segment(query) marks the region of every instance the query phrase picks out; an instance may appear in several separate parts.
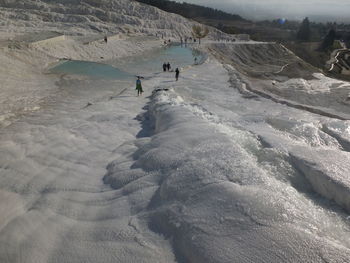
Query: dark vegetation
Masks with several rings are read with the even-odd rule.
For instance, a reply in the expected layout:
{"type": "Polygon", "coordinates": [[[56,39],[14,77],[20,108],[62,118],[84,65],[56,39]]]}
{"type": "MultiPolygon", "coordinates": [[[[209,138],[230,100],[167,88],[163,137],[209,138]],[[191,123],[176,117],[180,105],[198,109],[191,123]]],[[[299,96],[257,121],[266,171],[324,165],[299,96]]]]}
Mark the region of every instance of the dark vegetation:
{"type": "Polygon", "coordinates": [[[207,18],[225,20],[232,20],[236,21],[239,20],[243,21],[244,19],[238,15],[230,14],[219,10],[198,5],[186,3],[185,2],[181,3],[173,1],[163,0],[136,0],[139,2],[154,6],[167,12],[174,13],[178,14],[187,18],[194,19],[199,17],[203,18],[207,18]]]}
{"type": "Polygon", "coordinates": [[[309,41],[311,37],[311,32],[310,23],[308,18],[305,18],[302,22],[300,26],[298,31],[297,32],[296,39],[300,41],[309,41]]]}

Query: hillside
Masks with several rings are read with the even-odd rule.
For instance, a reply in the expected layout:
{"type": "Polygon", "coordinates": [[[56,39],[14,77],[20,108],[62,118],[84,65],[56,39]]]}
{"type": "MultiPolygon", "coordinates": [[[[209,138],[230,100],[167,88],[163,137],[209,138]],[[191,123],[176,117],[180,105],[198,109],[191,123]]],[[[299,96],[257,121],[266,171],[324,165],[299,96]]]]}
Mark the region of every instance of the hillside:
{"type": "Polygon", "coordinates": [[[173,1],[163,0],[136,0],[136,1],[157,7],[163,10],[171,13],[175,13],[183,16],[187,18],[196,19],[200,18],[213,19],[227,20],[232,21],[245,21],[241,16],[234,14],[227,13],[223,11],[199,5],[183,2],[181,3],[173,1]]]}
{"type": "MultiPolygon", "coordinates": [[[[90,0],[77,1],[57,0],[58,1],[46,0],[31,1],[27,0],[0,0],[0,56],[3,61],[11,61],[0,68],[0,72],[3,82],[0,90],[5,94],[12,93],[11,100],[6,96],[0,96],[0,120],[7,125],[9,120],[38,108],[38,104],[43,104],[50,96],[54,89],[42,88],[38,80],[45,78],[49,82],[53,81],[47,76],[42,77],[42,72],[46,71],[47,67],[53,63],[57,63],[57,59],[71,59],[95,61],[99,61],[139,54],[148,50],[159,47],[164,43],[162,38],[179,41],[180,37],[190,36],[193,25],[197,23],[175,14],[170,14],[157,8],[133,1],[125,0],[100,1],[90,0]],[[108,44],[104,43],[103,38],[107,35],[109,39],[108,44]],[[38,76],[24,79],[20,76],[38,76]]],[[[212,27],[208,38],[215,39],[223,37],[228,38],[235,38],[235,36],[229,36],[212,27]]]]}
{"type": "Polygon", "coordinates": [[[244,40],[236,35],[227,35],[215,29],[201,43],[190,41],[184,45],[170,45],[163,40],[178,41],[181,36],[187,36],[196,22],[135,1],[121,0],[100,1],[96,0],[0,0],[0,176],[0,263],[7,263],[228,263],[237,262],[292,263],[347,262],[350,257],[350,179],[350,110],[349,83],[328,78],[280,44],[244,40]],[[163,62],[171,63],[171,68],[163,72],[163,62]],[[178,79],[175,74],[176,67],[181,71],[178,79]]]}
{"type": "MultiPolygon", "coordinates": [[[[134,32],[135,33],[143,33],[155,35],[162,34],[166,37],[176,37],[190,35],[191,29],[193,22],[185,18],[175,14],[170,14],[156,8],[133,1],[125,0],[100,1],[92,0],[86,0],[82,1],[74,0],[70,1],[64,0],[53,1],[49,0],[27,1],[29,0],[0,0],[0,17],[1,21],[0,26],[1,30],[6,32],[19,31],[23,32],[36,31],[54,31],[67,34],[78,34],[83,35],[95,33],[109,34],[134,32]]],[[[221,34],[218,30],[212,29],[211,35],[221,34]]]]}

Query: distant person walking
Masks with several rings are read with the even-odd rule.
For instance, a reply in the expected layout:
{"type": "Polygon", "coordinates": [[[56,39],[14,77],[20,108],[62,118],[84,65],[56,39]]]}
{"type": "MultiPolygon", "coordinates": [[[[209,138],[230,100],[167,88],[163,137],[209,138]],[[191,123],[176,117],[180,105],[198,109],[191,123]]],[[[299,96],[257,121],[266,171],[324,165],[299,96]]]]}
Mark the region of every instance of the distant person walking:
{"type": "Polygon", "coordinates": [[[108,41],[107,36],[105,36],[104,39],[105,43],[109,42],[108,41]]]}
{"type": "Polygon", "coordinates": [[[136,77],[138,78],[136,81],[136,88],[138,96],[142,95],[143,92],[141,80],[140,76],[136,77]]]}
{"type": "Polygon", "coordinates": [[[167,65],[164,61],[163,67],[163,71],[166,72],[167,70],[167,65]]]}
{"type": "Polygon", "coordinates": [[[176,68],[175,72],[176,72],[175,76],[176,80],[177,82],[179,77],[180,72],[178,68],[176,68]]]}
{"type": "Polygon", "coordinates": [[[171,67],[170,63],[168,62],[166,66],[168,71],[170,71],[171,67]]]}

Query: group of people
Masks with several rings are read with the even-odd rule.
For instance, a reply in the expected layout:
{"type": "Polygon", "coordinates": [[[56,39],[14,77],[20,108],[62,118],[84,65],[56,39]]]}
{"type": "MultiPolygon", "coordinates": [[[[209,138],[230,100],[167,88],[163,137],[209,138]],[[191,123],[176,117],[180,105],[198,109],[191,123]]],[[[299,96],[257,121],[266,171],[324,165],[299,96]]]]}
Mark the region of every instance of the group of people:
{"type": "MultiPolygon", "coordinates": [[[[136,86],[137,94],[138,96],[142,95],[143,91],[141,80],[142,77],[138,76],[137,75],[136,86]]],[[[170,73],[171,66],[169,62],[163,64],[163,70],[164,72],[169,71],[170,73]]],[[[175,71],[175,77],[176,81],[178,81],[180,73],[180,72],[179,68],[176,68],[175,71]]]]}
{"type": "MultiPolygon", "coordinates": [[[[166,72],[166,71],[170,72],[171,68],[171,66],[169,62],[167,63],[164,62],[163,65],[163,71],[166,72]]],[[[175,73],[175,77],[177,82],[179,77],[180,72],[178,68],[176,68],[175,73]]]]}
{"type": "Polygon", "coordinates": [[[191,42],[196,43],[197,41],[197,39],[196,38],[188,37],[180,37],[180,39],[181,47],[184,43],[185,45],[186,46],[188,42],[191,42]]]}
{"type": "Polygon", "coordinates": [[[170,63],[169,62],[167,63],[164,62],[163,65],[163,70],[164,72],[169,71],[170,71],[171,67],[170,63]]]}

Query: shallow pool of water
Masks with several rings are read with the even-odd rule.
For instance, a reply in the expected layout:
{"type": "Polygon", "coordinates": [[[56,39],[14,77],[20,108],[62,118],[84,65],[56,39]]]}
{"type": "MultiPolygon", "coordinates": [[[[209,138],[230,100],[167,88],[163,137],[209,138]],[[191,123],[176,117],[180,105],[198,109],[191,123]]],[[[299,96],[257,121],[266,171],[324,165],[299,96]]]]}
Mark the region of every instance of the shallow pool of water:
{"type": "Polygon", "coordinates": [[[113,79],[121,80],[125,80],[133,78],[134,76],[126,72],[107,64],[98,63],[82,61],[77,61],[71,60],[73,61],[67,61],[63,62],[51,69],[50,68],[50,72],[54,73],[65,74],[72,74],[88,76],[93,78],[102,79],[108,79],[115,80],[113,79]]]}
{"type": "Polygon", "coordinates": [[[197,58],[197,62],[201,62],[204,56],[199,52],[186,47],[176,46],[169,46],[171,47],[166,47],[147,52],[137,56],[114,60],[109,61],[108,63],[124,70],[135,75],[149,75],[149,74],[162,72],[162,67],[163,63],[170,63],[172,70],[194,64],[195,62],[195,58],[197,58]]]}
{"type": "Polygon", "coordinates": [[[203,58],[203,55],[199,52],[186,47],[176,46],[170,46],[157,49],[149,52],[145,52],[140,55],[107,61],[106,64],[83,61],[65,61],[50,69],[50,72],[61,74],[73,74],[86,76],[97,79],[122,80],[128,80],[135,79],[136,75],[147,76],[161,72],[163,63],[170,63],[172,70],[194,64],[196,60],[199,64],[203,58]]]}

